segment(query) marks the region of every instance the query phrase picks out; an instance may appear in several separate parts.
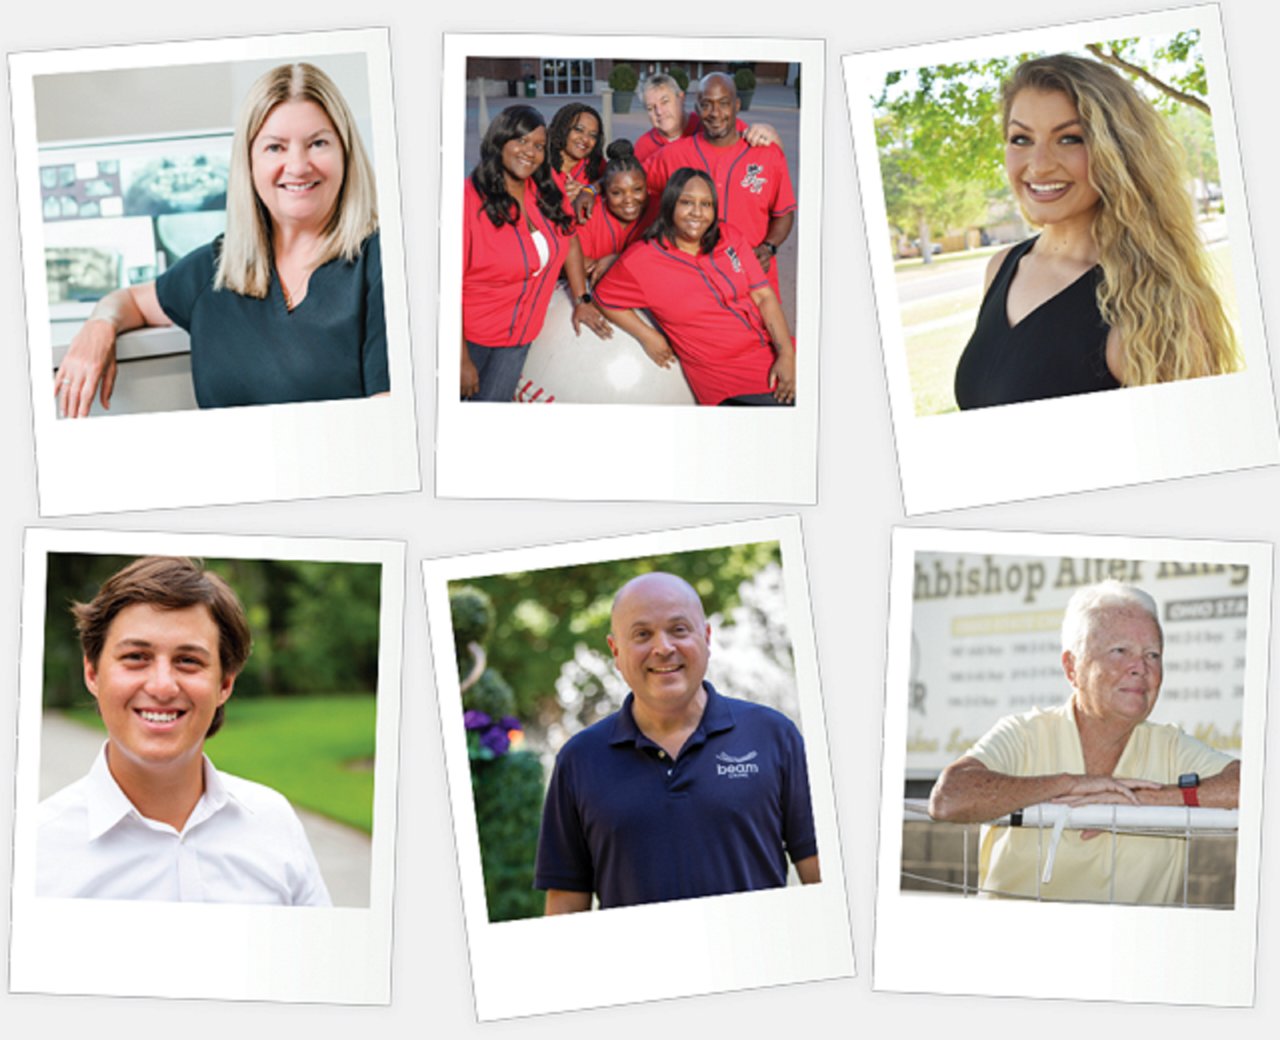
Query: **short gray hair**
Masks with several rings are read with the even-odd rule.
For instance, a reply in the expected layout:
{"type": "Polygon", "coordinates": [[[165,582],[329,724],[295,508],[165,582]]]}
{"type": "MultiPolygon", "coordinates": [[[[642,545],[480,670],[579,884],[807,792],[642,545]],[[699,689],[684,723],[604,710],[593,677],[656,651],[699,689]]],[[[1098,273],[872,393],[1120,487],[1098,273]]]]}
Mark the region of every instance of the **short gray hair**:
{"type": "Polygon", "coordinates": [[[665,73],[658,72],[647,77],[641,84],[640,96],[643,100],[651,89],[669,89],[674,97],[679,98],[683,95],[684,91],[673,77],[665,73]]]}
{"type": "Polygon", "coordinates": [[[1125,608],[1138,610],[1149,615],[1155,623],[1163,638],[1158,606],[1153,597],[1142,589],[1111,579],[1082,587],[1073,594],[1067,605],[1061,628],[1061,642],[1063,651],[1079,658],[1099,614],[1108,609],[1125,608]]]}

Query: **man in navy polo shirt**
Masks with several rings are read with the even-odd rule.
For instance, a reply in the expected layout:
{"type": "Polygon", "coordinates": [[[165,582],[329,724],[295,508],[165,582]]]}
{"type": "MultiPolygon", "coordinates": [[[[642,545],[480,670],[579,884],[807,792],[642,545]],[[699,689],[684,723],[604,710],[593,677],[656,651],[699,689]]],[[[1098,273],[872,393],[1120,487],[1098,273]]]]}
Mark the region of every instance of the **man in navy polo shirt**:
{"type": "Polygon", "coordinates": [[[668,573],[650,573],[629,581],[615,597],[608,640],[617,668],[632,690],[619,711],[571,738],[559,752],[545,802],[534,886],[546,891],[546,914],[590,910],[593,896],[606,908],[785,886],[789,856],[803,884],[821,881],[803,741],[794,723],[773,709],[721,695],[704,679],[710,650],[710,628],[697,593],[686,581],[668,573]]]}

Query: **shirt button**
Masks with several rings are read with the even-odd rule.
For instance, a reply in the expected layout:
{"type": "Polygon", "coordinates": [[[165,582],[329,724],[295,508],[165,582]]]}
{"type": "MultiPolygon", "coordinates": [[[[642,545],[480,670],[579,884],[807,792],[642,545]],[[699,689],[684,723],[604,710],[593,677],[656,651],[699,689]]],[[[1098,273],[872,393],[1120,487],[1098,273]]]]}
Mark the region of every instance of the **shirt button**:
{"type": "Polygon", "coordinates": [[[667,775],[670,776],[674,773],[672,769],[668,769],[667,771],[667,775]]]}
{"type": "Polygon", "coordinates": [[[665,759],[666,757],[665,752],[660,750],[658,753],[658,757],[661,759],[665,759]]]}

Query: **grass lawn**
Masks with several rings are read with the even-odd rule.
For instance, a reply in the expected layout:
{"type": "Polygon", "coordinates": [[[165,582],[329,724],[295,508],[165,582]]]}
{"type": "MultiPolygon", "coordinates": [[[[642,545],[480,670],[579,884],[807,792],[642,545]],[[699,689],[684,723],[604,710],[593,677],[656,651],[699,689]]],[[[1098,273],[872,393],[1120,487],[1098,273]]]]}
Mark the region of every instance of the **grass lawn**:
{"type": "MultiPolygon", "coordinates": [[[[222,730],[206,744],[206,751],[219,769],[276,788],[293,804],[370,833],[372,829],[376,704],[374,697],[365,695],[231,699],[227,707],[227,720],[222,730]]],[[[92,707],[68,711],[67,716],[101,731],[103,725],[92,707]]]]}
{"type": "Polygon", "coordinates": [[[957,411],[954,393],[954,379],[955,369],[972,329],[968,327],[947,326],[916,334],[910,333],[910,326],[905,326],[905,333],[909,374],[917,417],[957,411]]]}

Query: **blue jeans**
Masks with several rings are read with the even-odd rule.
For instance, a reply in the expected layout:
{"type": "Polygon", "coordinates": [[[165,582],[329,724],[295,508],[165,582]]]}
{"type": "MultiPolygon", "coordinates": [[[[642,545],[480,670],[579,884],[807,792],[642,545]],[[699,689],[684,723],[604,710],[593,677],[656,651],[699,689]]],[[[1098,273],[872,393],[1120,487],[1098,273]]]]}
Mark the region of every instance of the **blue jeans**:
{"type": "Polygon", "coordinates": [[[468,353],[479,374],[479,392],[470,401],[511,402],[517,389],[525,358],[529,349],[529,344],[512,347],[485,347],[467,341],[468,353]]]}

